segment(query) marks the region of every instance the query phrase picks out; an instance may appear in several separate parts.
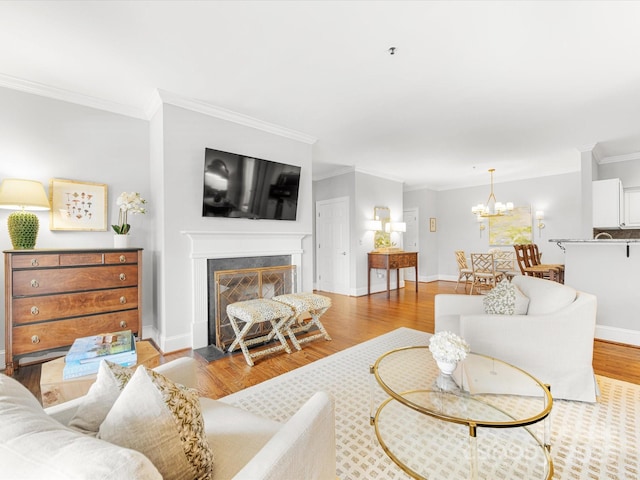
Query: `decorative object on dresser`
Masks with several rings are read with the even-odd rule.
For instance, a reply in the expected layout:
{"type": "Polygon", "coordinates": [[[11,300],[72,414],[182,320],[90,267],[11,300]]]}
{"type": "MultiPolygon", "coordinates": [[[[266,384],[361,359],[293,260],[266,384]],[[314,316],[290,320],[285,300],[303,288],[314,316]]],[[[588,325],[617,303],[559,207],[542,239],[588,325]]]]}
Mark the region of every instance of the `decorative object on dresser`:
{"type": "Polygon", "coordinates": [[[38,181],[15,179],[5,179],[0,186],[0,208],[16,210],[8,216],[8,228],[12,244],[14,249],[31,249],[35,247],[39,226],[39,221],[37,216],[27,210],[41,211],[50,210],[50,205],[42,184],[38,181]]]}
{"type": "Polygon", "coordinates": [[[111,331],[129,329],[140,338],[141,332],[142,268],[142,248],[124,250],[106,249],[80,249],[28,251],[14,250],[5,250],[5,313],[6,373],[11,376],[19,364],[37,363],[65,354],[64,350],[71,345],[76,338],[111,331]]]}
{"type": "Polygon", "coordinates": [[[141,197],[140,193],[136,192],[127,193],[126,191],[120,194],[117,200],[118,212],[118,223],[111,226],[115,233],[114,238],[114,248],[126,248],[128,245],[128,235],[131,227],[128,221],[128,214],[145,214],[147,210],[143,205],[147,203],[145,199],[141,197]]]}
{"type": "Polygon", "coordinates": [[[407,252],[401,250],[394,252],[368,252],[368,294],[371,295],[371,269],[386,269],[387,287],[387,298],[390,298],[390,279],[389,274],[391,269],[396,269],[397,277],[397,287],[399,290],[400,282],[399,269],[413,267],[415,270],[415,285],[416,293],[418,290],[418,263],[417,252],[407,252]]]}

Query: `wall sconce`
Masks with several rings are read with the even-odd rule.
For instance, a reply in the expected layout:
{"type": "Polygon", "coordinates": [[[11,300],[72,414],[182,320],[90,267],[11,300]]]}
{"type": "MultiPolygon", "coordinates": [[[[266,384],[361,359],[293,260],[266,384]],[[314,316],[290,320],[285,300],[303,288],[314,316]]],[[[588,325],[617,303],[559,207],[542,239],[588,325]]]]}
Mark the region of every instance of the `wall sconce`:
{"type": "Polygon", "coordinates": [[[38,216],[28,210],[45,211],[51,208],[43,186],[39,181],[15,179],[5,179],[0,186],[0,208],[14,210],[8,217],[8,228],[13,248],[17,250],[31,249],[35,247],[39,226],[38,216]]]}
{"type": "Polygon", "coordinates": [[[479,225],[479,228],[480,238],[482,238],[482,233],[486,228],[486,226],[484,222],[484,217],[478,215],[477,214],[476,219],[479,225]]]}
{"type": "Polygon", "coordinates": [[[544,211],[540,210],[535,212],[535,217],[537,221],[538,221],[537,226],[539,230],[539,236],[541,236],[541,230],[545,228],[545,224],[541,221],[544,219],[544,211]]]}

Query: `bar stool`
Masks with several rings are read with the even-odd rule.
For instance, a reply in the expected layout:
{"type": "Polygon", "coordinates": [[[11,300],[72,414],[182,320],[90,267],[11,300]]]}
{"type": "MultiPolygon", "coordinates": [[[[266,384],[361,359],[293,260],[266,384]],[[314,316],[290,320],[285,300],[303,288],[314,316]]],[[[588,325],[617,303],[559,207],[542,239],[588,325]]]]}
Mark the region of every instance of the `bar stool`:
{"type": "Polygon", "coordinates": [[[321,338],[330,342],[331,338],[320,321],[320,317],[325,313],[332,304],[331,299],[328,297],[312,293],[293,293],[273,297],[273,300],[283,303],[294,310],[294,314],[284,328],[294,346],[297,350],[301,350],[300,343],[306,343],[321,338]],[[295,321],[303,312],[308,312],[312,317],[310,321],[294,326],[295,321]],[[314,325],[318,328],[320,332],[300,339],[296,338],[295,334],[300,333],[306,333],[314,325]]]}
{"type": "Polygon", "coordinates": [[[230,304],[225,308],[236,337],[228,349],[230,353],[239,346],[249,367],[254,365],[253,358],[284,350],[288,353],[292,353],[282,332],[294,316],[294,311],[284,303],[266,299],[255,299],[230,304]],[[255,324],[268,321],[271,325],[271,330],[268,334],[247,340],[245,338],[249,331],[255,324]],[[272,340],[276,336],[281,344],[252,353],[248,351],[249,346],[272,340]],[[240,329],[237,321],[245,322],[244,328],[240,329]]]}

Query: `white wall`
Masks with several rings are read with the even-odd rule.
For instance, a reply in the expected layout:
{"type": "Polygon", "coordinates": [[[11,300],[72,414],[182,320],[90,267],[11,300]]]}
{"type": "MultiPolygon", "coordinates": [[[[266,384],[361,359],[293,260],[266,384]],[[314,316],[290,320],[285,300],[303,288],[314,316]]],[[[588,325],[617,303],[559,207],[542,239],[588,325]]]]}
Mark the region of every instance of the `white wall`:
{"type": "MultiPolygon", "coordinates": [[[[352,223],[354,231],[354,237],[357,242],[355,251],[356,285],[356,295],[367,295],[368,258],[367,253],[373,249],[373,232],[367,231],[365,221],[373,219],[375,206],[389,207],[392,222],[402,221],[403,217],[403,183],[356,171],[355,182],[355,202],[354,207],[355,213],[352,223]]],[[[386,278],[378,276],[371,272],[371,292],[377,292],[386,290],[386,278]]],[[[391,233],[391,241],[400,244],[399,233],[391,233]]],[[[396,280],[396,275],[391,276],[391,288],[395,288],[396,280]]]]}
{"type": "MultiPolygon", "coordinates": [[[[157,229],[158,261],[158,320],[162,334],[159,340],[161,349],[167,351],[190,347],[193,312],[191,292],[193,288],[191,274],[190,241],[183,231],[286,232],[299,232],[308,235],[303,246],[302,271],[298,272],[304,290],[311,290],[313,285],[312,210],[312,146],[302,142],[171,105],[164,104],[162,118],[152,120],[162,123],[162,146],[151,145],[154,155],[153,169],[160,169],[161,173],[154,172],[161,184],[154,187],[161,189],[163,218],[157,229]],[[202,195],[204,155],[207,147],[301,166],[300,192],[297,221],[258,220],[202,217],[202,195]]],[[[156,133],[155,123],[151,131],[156,133]]],[[[158,141],[154,134],[153,143],[158,141]]]]}
{"type": "MultiPolygon", "coordinates": [[[[494,184],[494,192],[499,202],[513,201],[516,206],[525,206],[530,205],[533,213],[537,210],[544,210],[545,216],[544,222],[546,226],[540,234],[534,219],[533,240],[539,246],[545,263],[564,263],[563,251],[556,245],[548,241],[553,238],[581,238],[581,177],[579,172],[560,175],[541,177],[532,179],[494,184]]],[[[472,252],[485,252],[490,248],[488,226],[481,236],[475,217],[471,212],[471,206],[486,201],[490,186],[457,189],[438,192],[438,271],[441,279],[457,279],[457,266],[454,255],[454,250],[463,250],[468,254],[472,252]]]]}
{"type": "Polygon", "coordinates": [[[419,281],[433,281],[438,279],[439,269],[438,240],[441,227],[440,222],[442,220],[438,215],[438,192],[427,189],[405,191],[403,197],[404,209],[417,208],[419,213],[418,222],[419,248],[420,253],[418,257],[419,267],[419,281]],[[436,218],[436,232],[430,232],[430,218],[436,218]]]}
{"type": "Polygon", "coordinates": [[[603,164],[598,166],[599,179],[604,179],[619,178],[622,182],[623,188],[636,187],[640,187],[640,159],[636,160],[633,160],[603,164]]]}
{"type": "MultiPolygon", "coordinates": [[[[361,172],[354,171],[314,182],[314,202],[342,197],[350,197],[350,217],[351,221],[350,236],[351,247],[349,291],[352,296],[367,295],[367,253],[374,249],[374,234],[366,229],[366,222],[373,219],[374,207],[379,206],[390,207],[391,221],[401,221],[403,214],[402,183],[361,172]]],[[[372,292],[378,292],[386,289],[386,277],[379,278],[372,272],[371,283],[372,292]]],[[[392,236],[392,241],[400,241],[395,232],[392,236]]],[[[392,281],[394,285],[396,276],[392,276],[392,281]]]]}
{"type": "MultiPolygon", "coordinates": [[[[349,235],[350,241],[350,252],[352,253],[357,250],[356,234],[353,220],[358,218],[355,214],[354,200],[355,188],[355,171],[346,173],[313,182],[313,218],[315,223],[316,213],[316,203],[320,201],[330,200],[345,197],[349,197],[349,218],[352,219],[349,235]]],[[[351,254],[349,258],[350,263],[349,268],[349,287],[350,295],[356,295],[355,287],[357,280],[356,255],[351,254]]],[[[314,269],[313,275],[314,281],[314,288],[317,284],[317,267],[315,255],[316,236],[314,223],[313,227],[314,269]]],[[[371,241],[371,248],[373,248],[373,241],[371,241]]]]}
{"type": "MultiPolygon", "coordinates": [[[[40,228],[36,248],[98,248],[113,247],[113,232],[109,226],[117,220],[116,198],[123,191],[139,191],[144,198],[150,199],[148,122],[73,104],[0,87],[0,178],[25,178],[42,182],[48,192],[50,178],[58,178],[108,184],[108,230],[103,232],[49,231],[49,212],[39,212],[40,228]]],[[[148,214],[131,217],[133,244],[145,249],[143,256],[143,330],[154,322],[148,306],[152,303],[149,243],[156,216],[156,205],[150,201],[148,214]]],[[[0,250],[12,249],[6,226],[10,210],[0,210],[0,250]]],[[[4,274],[0,279],[0,304],[4,305],[4,274]]],[[[0,335],[0,350],[4,350],[4,327],[0,335]]],[[[1,315],[4,324],[4,308],[1,315]]]]}

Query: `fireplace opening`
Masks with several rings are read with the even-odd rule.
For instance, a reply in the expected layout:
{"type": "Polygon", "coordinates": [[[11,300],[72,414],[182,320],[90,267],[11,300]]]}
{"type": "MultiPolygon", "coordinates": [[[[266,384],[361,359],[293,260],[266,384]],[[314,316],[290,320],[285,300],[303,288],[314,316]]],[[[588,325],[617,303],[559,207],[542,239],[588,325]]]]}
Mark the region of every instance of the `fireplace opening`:
{"type": "MultiPolygon", "coordinates": [[[[295,292],[297,283],[296,272],[296,266],[291,264],[291,255],[286,255],[219,259],[207,259],[208,295],[208,344],[224,350],[234,341],[235,335],[226,313],[226,306],[232,303],[259,298],[271,298],[275,296],[295,292]]],[[[264,325],[256,324],[245,338],[250,339],[264,334],[264,325]]]]}

